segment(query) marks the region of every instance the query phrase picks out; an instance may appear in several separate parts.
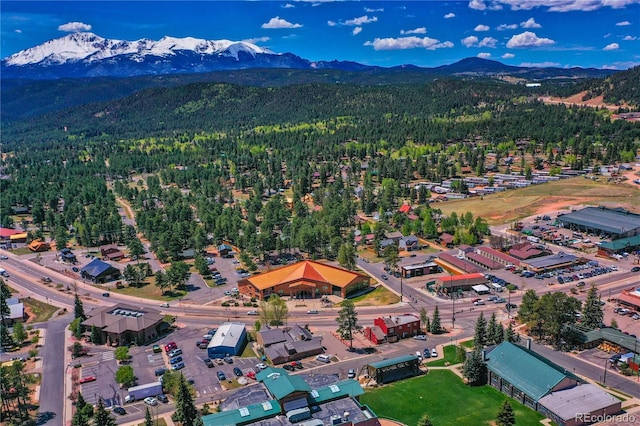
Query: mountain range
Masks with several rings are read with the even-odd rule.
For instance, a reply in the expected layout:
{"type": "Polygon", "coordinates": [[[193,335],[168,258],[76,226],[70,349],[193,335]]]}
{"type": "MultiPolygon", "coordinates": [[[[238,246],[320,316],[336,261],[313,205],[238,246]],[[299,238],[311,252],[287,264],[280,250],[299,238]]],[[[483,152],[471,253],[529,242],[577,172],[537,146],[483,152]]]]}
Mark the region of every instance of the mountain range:
{"type": "Polygon", "coordinates": [[[30,79],[34,80],[97,77],[127,77],[149,75],[186,74],[260,68],[299,69],[303,70],[326,69],[375,73],[394,73],[399,71],[435,75],[509,75],[527,79],[554,78],[585,78],[602,77],[612,74],[612,70],[573,68],[535,68],[510,66],[494,61],[477,58],[468,58],[454,64],[431,68],[422,68],[410,65],[387,68],[372,66],[346,61],[311,61],[290,53],[276,53],[247,42],[223,40],[205,40],[188,37],[184,38],[165,37],[157,41],[146,39],[130,41],[107,39],[88,32],[67,35],[16,53],[2,60],[0,67],[3,79],[30,79]]]}

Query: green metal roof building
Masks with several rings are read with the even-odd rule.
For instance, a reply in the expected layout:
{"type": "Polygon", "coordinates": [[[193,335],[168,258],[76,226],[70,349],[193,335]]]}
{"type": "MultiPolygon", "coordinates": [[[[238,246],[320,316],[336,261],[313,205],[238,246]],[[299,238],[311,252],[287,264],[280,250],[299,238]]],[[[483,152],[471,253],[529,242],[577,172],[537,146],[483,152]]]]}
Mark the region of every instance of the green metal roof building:
{"type": "Polygon", "coordinates": [[[536,353],[521,346],[507,342],[503,342],[492,350],[488,355],[486,361],[489,378],[489,384],[504,393],[535,410],[538,409],[538,401],[547,394],[578,385],[582,380],[578,377],[536,353]]]}
{"type": "Polygon", "coordinates": [[[404,355],[399,357],[388,359],[366,365],[370,377],[374,379],[379,384],[387,383],[418,375],[419,373],[420,360],[414,355],[404,355]]]}
{"type": "Polygon", "coordinates": [[[265,419],[270,418],[282,413],[279,403],[275,400],[272,400],[252,405],[235,410],[230,410],[202,417],[204,426],[241,426],[250,424],[265,419]]]}

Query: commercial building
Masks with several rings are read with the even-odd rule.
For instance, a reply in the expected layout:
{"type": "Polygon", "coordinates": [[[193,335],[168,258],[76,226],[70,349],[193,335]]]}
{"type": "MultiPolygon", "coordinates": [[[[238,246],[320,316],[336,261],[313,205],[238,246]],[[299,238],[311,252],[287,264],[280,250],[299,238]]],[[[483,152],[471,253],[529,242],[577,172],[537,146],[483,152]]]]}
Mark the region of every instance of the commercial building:
{"type": "Polygon", "coordinates": [[[619,304],[636,311],[640,311],[640,288],[633,287],[623,290],[615,299],[619,304]]]}
{"type": "Polygon", "coordinates": [[[108,344],[125,345],[123,344],[134,343],[142,344],[154,339],[161,334],[163,330],[167,328],[168,324],[164,322],[164,317],[158,310],[151,308],[141,308],[123,304],[107,307],[95,308],[88,313],[88,318],[81,323],[85,331],[89,331],[94,327],[101,331],[102,335],[102,340],[108,344]]]}
{"type": "Polygon", "coordinates": [[[598,255],[610,257],[616,254],[625,252],[629,253],[633,251],[637,251],[640,247],[640,235],[636,235],[638,236],[629,237],[611,241],[602,241],[598,247],[598,255]]]}
{"type": "Polygon", "coordinates": [[[531,350],[509,342],[503,342],[488,353],[485,360],[488,372],[488,384],[521,403],[547,416],[559,425],[566,426],[575,426],[585,424],[584,418],[592,418],[603,413],[613,415],[621,411],[621,401],[595,386],[585,384],[581,379],[565,369],[531,350]]]}
{"type": "Polygon", "coordinates": [[[245,325],[241,323],[226,322],[220,326],[207,346],[207,351],[208,357],[212,359],[217,358],[222,358],[228,355],[240,355],[247,342],[247,337],[245,325]]]}
{"type": "Polygon", "coordinates": [[[91,281],[94,283],[106,283],[106,282],[119,279],[121,275],[121,271],[117,268],[97,258],[94,259],[80,270],[80,275],[83,279],[91,281]]]}
{"type": "Polygon", "coordinates": [[[637,353],[640,349],[640,342],[637,338],[623,332],[615,328],[605,327],[594,329],[589,329],[579,324],[573,324],[568,326],[562,331],[562,335],[565,340],[570,343],[577,346],[582,349],[590,349],[605,344],[607,349],[618,353],[629,351],[637,353]]]}
{"type": "Polygon", "coordinates": [[[369,377],[374,380],[378,384],[383,384],[411,377],[417,376],[420,372],[420,360],[414,355],[404,355],[399,357],[393,358],[372,363],[367,365],[369,377]]]}
{"type": "Polygon", "coordinates": [[[435,285],[438,291],[446,293],[465,291],[470,291],[474,285],[480,285],[488,283],[487,277],[480,273],[471,273],[469,274],[454,275],[448,276],[443,276],[436,279],[435,285]]]}
{"type": "Polygon", "coordinates": [[[356,426],[379,426],[380,423],[375,413],[367,406],[360,404],[359,398],[364,392],[359,383],[352,379],[339,381],[336,376],[315,374],[301,375],[290,375],[283,369],[270,367],[256,374],[258,384],[239,389],[220,405],[220,412],[202,417],[204,426],[242,426],[246,425],[275,426],[303,425],[310,426],[333,425],[356,426]]]}
{"type": "Polygon", "coordinates": [[[557,216],[557,220],[565,227],[573,230],[599,234],[606,234],[610,236],[612,240],[640,235],[640,215],[621,208],[612,209],[601,206],[599,207],[588,207],[571,213],[557,216]]]}
{"type": "Polygon", "coordinates": [[[570,254],[559,252],[560,253],[535,258],[521,261],[520,263],[523,268],[536,273],[559,269],[570,267],[578,263],[579,259],[577,256],[570,254]]]}
{"type": "Polygon", "coordinates": [[[292,361],[319,354],[323,352],[322,341],[322,336],[313,336],[310,331],[296,324],[296,325],[289,327],[271,329],[267,327],[257,333],[256,338],[257,343],[264,349],[264,353],[271,361],[275,365],[292,361]]]}
{"type": "Polygon", "coordinates": [[[293,296],[297,298],[313,298],[331,294],[344,298],[353,293],[369,287],[371,279],[366,275],[315,261],[306,260],[297,263],[279,268],[257,275],[252,276],[239,281],[237,285],[240,293],[246,296],[257,298],[261,300],[266,299],[272,294],[277,294],[287,296],[293,296]]]}
{"type": "Polygon", "coordinates": [[[395,342],[399,340],[417,335],[421,327],[420,319],[416,316],[412,314],[402,314],[395,316],[381,317],[374,319],[374,326],[365,328],[364,333],[367,338],[374,343],[378,344],[384,342],[395,342]]]}

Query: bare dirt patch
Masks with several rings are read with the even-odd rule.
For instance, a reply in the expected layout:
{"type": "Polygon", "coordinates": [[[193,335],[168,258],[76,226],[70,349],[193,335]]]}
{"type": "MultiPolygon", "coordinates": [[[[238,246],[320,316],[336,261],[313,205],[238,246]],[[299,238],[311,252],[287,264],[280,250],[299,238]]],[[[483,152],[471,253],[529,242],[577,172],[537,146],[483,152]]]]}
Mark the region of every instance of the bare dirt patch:
{"type": "Polygon", "coordinates": [[[540,100],[546,104],[562,104],[566,106],[570,106],[574,105],[585,106],[596,108],[596,107],[605,108],[611,111],[616,111],[622,107],[629,107],[625,104],[619,105],[608,104],[604,102],[602,95],[586,100],[583,99],[587,92],[583,91],[566,98],[551,97],[549,96],[540,98],[540,100]]]}

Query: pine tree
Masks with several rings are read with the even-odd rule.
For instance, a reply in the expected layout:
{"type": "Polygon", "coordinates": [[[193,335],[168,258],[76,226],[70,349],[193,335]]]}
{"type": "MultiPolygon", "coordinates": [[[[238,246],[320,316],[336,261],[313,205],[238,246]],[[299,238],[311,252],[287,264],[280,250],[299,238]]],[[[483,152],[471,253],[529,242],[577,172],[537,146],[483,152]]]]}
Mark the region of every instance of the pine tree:
{"type": "Polygon", "coordinates": [[[439,310],[437,304],[436,306],[433,313],[433,314],[430,326],[430,330],[432,334],[438,334],[442,333],[442,327],[441,329],[439,310]]]}
{"type": "Polygon", "coordinates": [[[75,295],[74,306],[74,318],[81,318],[83,322],[86,318],[87,318],[84,311],[83,304],[78,295],[76,291],[75,295]]]}
{"type": "Polygon", "coordinates": [[[429,418],[428,414],[424,414],[418,421],[417,426],[433,426],[433,424],[429,418]]]}
{"type": "Polygon", "coordinates": [[[512,408],[508,400],[505,400],[498,414],[496,422],[497,426],[510,426],[515,425],[515,416],[512,408]]]}
{"type": "Polygon", "coordinates": [[[476,322],[475,328],[474,343],[474,349],[482,349],[487,343],[487,323],[484,317],[483,313],[481,313],[476,322]]]}
{"type": "Polygon", "coordinates": [[[94,426],[116,426],[117,424],[115,420],[111,415],[106,409],[103,402],[102,398],[100,398],[98,404],[94,418],[94,426]]]}
{"type": "Polygon", "coordinates": [[[13,337],[10,332],[8,328],[4,325],[0,323],[0,345],[4,348],[10,348],[14,346],[15,344],[13,337]]]}
{"type": "Polygon", "coordinates": [[[583,326],[591,329],[600,328],[603,320],[604,316],[600,302],[600,298],[598,296],[596,287],[592,286],[589,290],[582,310],[582,324],[583,326]]]}
{"type": "Polygon", "coordinates": [[[153,423],[153,421],[149,407],[146,407],[145,410],[145,417],[144,426],[154,426],[153,423]]]}
{"type": "Polygon", "coordinates": [[[8,286],[2,278],[0,278],[0,317],[2,320],[2,325],[6,325],[6,320],[10,315],[10,309],[7,303],[7,299],[11,298],[11,292],[8,286]]]}
{"type": "Polygon", "coordinates": [[[477,349],[467,355],[463,368],[462,375],[467,379],[469,384],[476,385],[484,383],[485,374],[484,370],[486,368],[482,360],[482,354],[481,350],[477,349]]]}
{"type": "Polygon", "coordinates": [[[172,417],[174,421],[181,423],[182,426],[189,426],[193,425],[198,417],[198,413],[196,409],[190,387],[188,385],[184,377],[181,373],[178,389],[178,391],[175,396],[175,402],[176,410],[172,417]]]}
{"type": "Polygon", "coordinates": [[[495,313],[492,313],[492,315],[487,326],[487,344],[491,345],[494,344],[496,345],[501,343],[504,339],[504,335],[505,331],[501,323],[498,322],[495,313]]]}
{"type": "Polygon", "coordinates": [[[505,329],[504,334],[504,341],[510,342],[511,343],[515,343],[521,340],[519,336],[514,330],[511,323],[509,323],[508,327],[505,329]]]}
{"type": "Polygon", "coordinates": [[[343,339],[348,339],[350,342],[350,348],[353,349],[353,333],[359,329],[360,327],[358,323],[357,314],[353,301],[348,299],[343,302],[343,308],[339,311],[337,320],[338,326],[337,332],[341,337],[343,339]]]}

